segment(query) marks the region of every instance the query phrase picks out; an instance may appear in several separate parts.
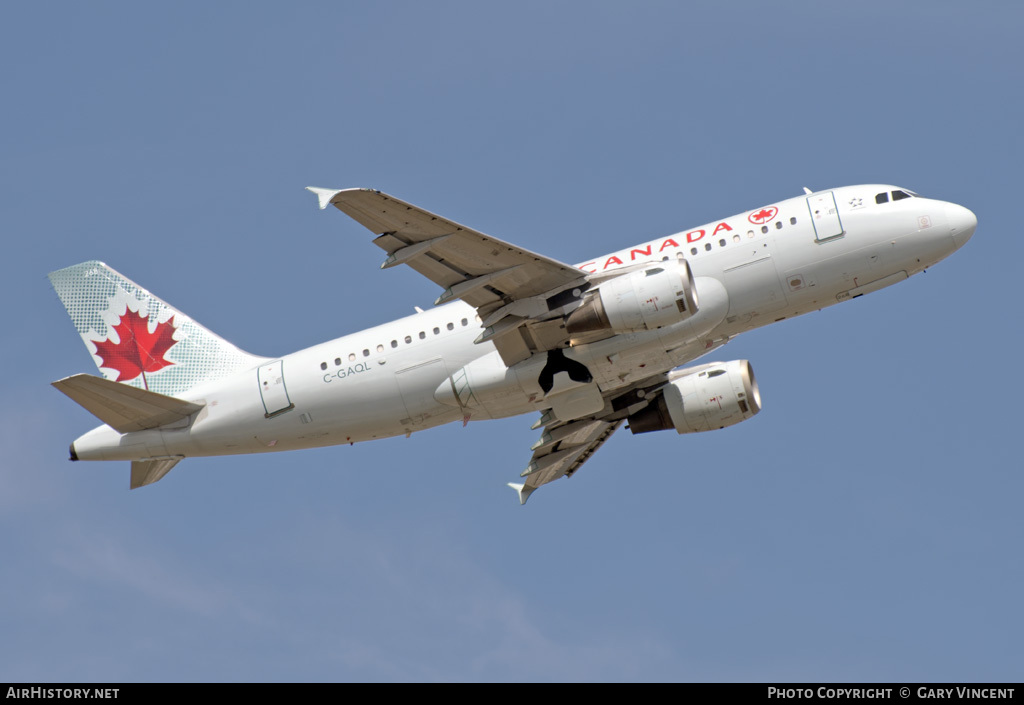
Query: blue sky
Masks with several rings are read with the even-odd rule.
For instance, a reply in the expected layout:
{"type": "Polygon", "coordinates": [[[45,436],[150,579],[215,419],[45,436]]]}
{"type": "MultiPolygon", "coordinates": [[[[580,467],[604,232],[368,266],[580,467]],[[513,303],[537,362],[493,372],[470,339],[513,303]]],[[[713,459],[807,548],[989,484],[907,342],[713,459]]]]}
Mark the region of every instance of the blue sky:
{"type": "Polygon", "coordinates": [[[360,680],[1021,680],[1024,646],[1020,433],[1019,197],[1024,101],[1018,3],[788,3],[222,3],[154,7],[129,3],[8,4],[0,13],[3,111],[0,204],[7,244],[4,406],[0,471],[1,681],[360,680]],[[407,314],[437,297],[437,288],[408,269],[378,270],[381,255],[366,231],[337,212],[320,212],[304,186],[373,187],[559,260],[574,262],[815,189],[865,182],[893,183],[971,208],[980,218],[976,237],[951,258],[900,286],[740,337],[715,357],[751,360],[760,380],[764,412],[741,426],[697,436],[619,434],[575,477],[544,488],[523,508],[505,485],[526,465],[533,418],[445,427],[404,439],[261,457],[188,459],[157,485],[129,493],[127,463],[67,463],[67,445],[95,421],[47,383],[94,367],[44,276],[54,269],[98,257],[247,351],[274,356],[407,314]]]}

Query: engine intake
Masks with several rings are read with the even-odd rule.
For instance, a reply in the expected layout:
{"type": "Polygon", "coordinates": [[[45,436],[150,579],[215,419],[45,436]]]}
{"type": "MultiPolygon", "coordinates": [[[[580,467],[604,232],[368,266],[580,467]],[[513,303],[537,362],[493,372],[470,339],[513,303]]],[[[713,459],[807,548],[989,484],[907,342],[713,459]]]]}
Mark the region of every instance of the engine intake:
{"type": "Polygon", "coordinates": [[[711,363],[670,374],[669,381],[660,395],[645,408],[628,417],[629,427],[633,434],[643,433],[673,428],[680,434],[714,430],[737,424],[757,414],[761,408],[759,389],[752,368],[747,360],[736,360],[724,363],[711,363]]]}

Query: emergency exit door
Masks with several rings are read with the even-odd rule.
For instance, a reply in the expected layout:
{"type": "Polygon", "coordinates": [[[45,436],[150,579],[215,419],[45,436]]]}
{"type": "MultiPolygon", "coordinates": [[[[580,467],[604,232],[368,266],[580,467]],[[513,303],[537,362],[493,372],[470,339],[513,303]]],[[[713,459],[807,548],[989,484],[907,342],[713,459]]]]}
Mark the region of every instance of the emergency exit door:
{"type": "Polygon", "coordinates": [[[286,412],[294,407],[289,398],[283,376],[283,361],[279,360],[258,368],[258,381],[266,419],[286,412]]]}

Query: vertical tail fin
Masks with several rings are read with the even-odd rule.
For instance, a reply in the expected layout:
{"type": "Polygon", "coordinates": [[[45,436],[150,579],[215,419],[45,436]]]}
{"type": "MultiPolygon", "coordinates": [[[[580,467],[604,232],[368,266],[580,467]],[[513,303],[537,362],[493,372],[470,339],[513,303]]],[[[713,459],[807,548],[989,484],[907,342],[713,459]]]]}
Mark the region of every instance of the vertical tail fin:
{"type": "Polygon", "coordinates": [[[49,278],[100,371],[106,378],[170,396],[176,395],[200,384],[218,379],[234,372],[256,366],[262,359],[240,350],[101,262],[89,261],[50,273],[49,278]]]}

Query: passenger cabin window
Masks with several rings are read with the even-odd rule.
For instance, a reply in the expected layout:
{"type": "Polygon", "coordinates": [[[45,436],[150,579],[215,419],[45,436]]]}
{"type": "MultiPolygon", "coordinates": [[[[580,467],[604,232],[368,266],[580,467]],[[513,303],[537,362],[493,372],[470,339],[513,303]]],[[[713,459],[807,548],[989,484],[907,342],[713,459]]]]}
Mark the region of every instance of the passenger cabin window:
{"type": "Polygon", "coordinates": [[[350,353],[348,357],[349,362],[354,362],[356,359],[356,354],[354,353],[350,353]]]}
{"type": "Polygon", "coordinates": [[[784,224],[780,221],[776,221],[776,229],[782,229],[783,225],[784,224]]]}
{"type": "Polygon", "coordinates": [[[794,217],[791,217],[790,220],[790,224],[792,225],[796,225],[797,221],[798,220],[794,217]]]}
{"type": "Polygon", "coordinates": [[[880,204],[887,203],[889,199],[888,193],[884,192],[876,195],[875,200],[876,200],[876,204],[880,204]]]}
{"type": "Polygon", "coordinates": [[[322,362],[320,368],[321,366],[321,370],[326,370],[328,366],[326,362],[322,362]]]}
{"type": "Polygon", "coordinates": [[[696,247],[692,247],[694,248],[691,248],[691,255],[695,255],[699,252],[698,251],[696,247]]]}

